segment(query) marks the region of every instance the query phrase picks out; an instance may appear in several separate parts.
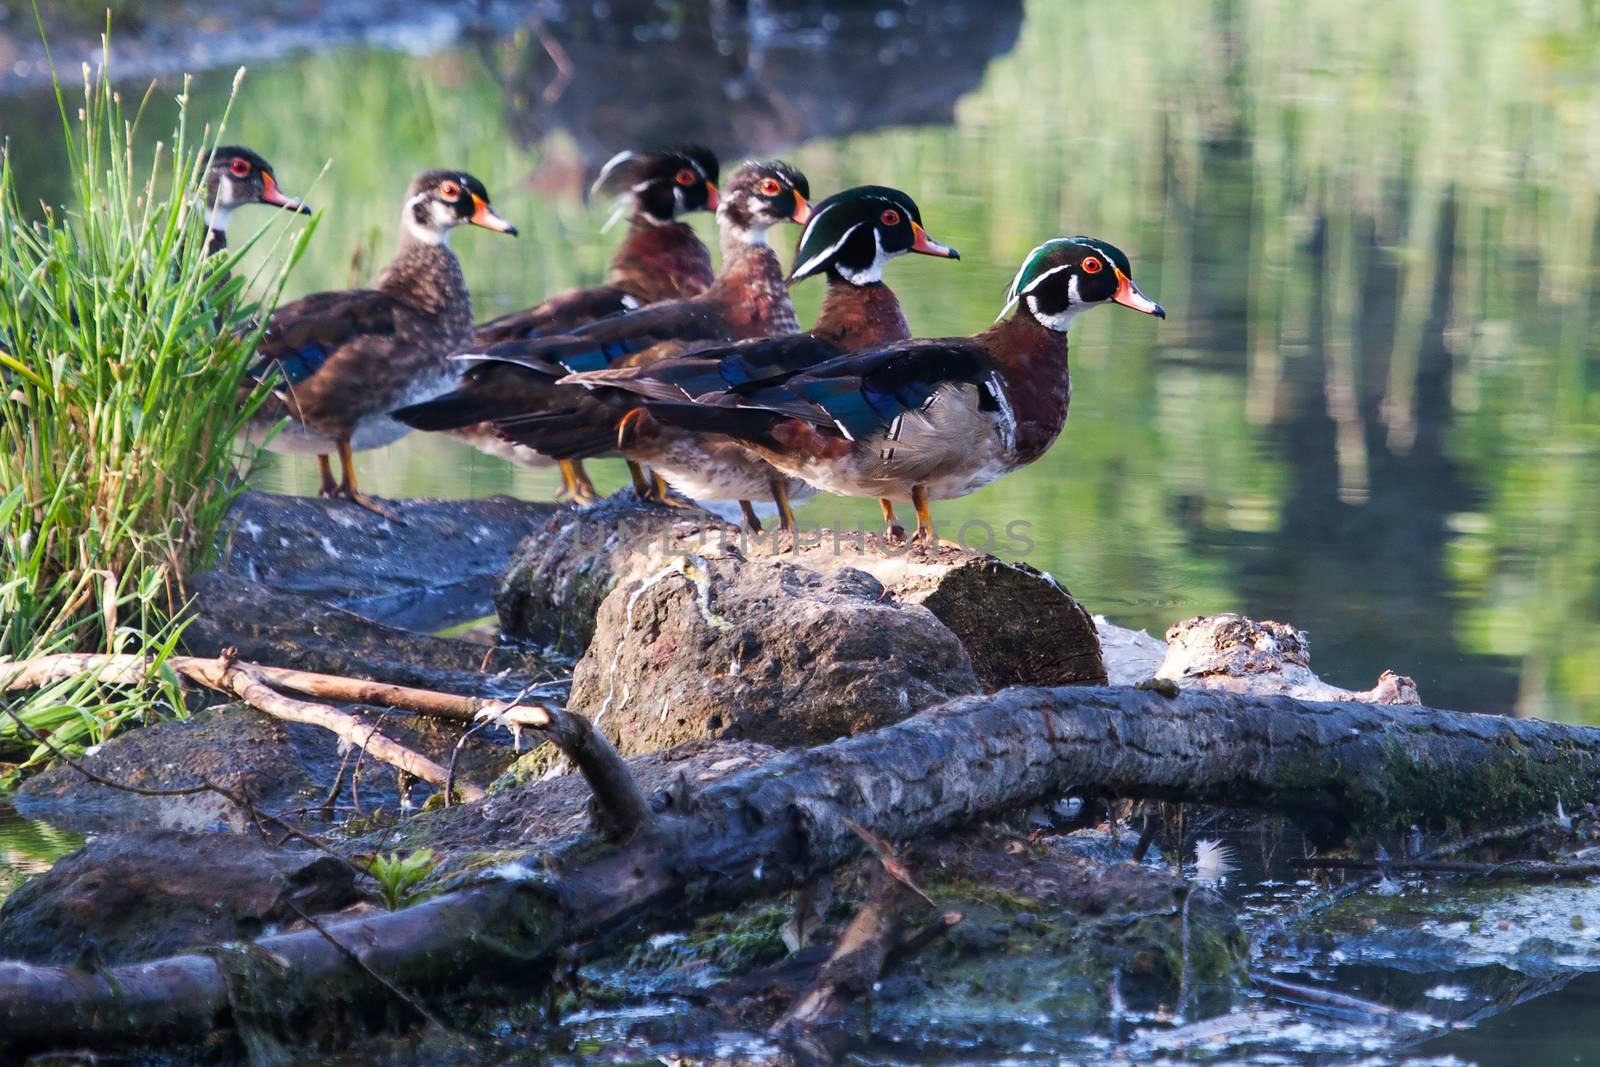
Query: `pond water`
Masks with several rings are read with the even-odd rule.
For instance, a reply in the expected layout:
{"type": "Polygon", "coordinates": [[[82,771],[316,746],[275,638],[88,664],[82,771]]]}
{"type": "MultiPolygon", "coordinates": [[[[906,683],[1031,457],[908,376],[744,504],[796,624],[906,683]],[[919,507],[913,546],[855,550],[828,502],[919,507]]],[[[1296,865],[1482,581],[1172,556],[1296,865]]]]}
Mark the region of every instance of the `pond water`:
{"type": "MultiPolygon", "coordinates": [[[[960,264],[910,256],[888,272],[918,334],[967,334],[992,320],[1021,257],[1043,237],[1089,231],[1128,250],[1141,286],[1169,309],[1165,323],[1112,309],[1084,317],[1072,332],[1074,403],[1063,437],[1043,461],[938,512],[941,521],[1026,522],[1032,546],[1000,545],[1053,573],[1095,612],[1157,632],[1188,615],[1229,609],[1292,622],[1309,632],[1318,670],[1338,683],[1365,688],[1387,666],[1414,676],[1430,704],[1600,722],[1600,196],[1600,21],[1583,3],[1533,0],[1509,20],[1428,2],[1397,18],[1385,3],[1136,1],[1117,6],[1019,1],[835,4],[755,4],[748,20],[727,5],[615,3],[610,19],[587,15],[463,37],[393,33],[413,50],[352,49],[265,63],[249,72],[227,130],[273,159],[282,183],[327,211],[288,294],[367,280],[391,249],[397,205],[409,176],[428,165],[461,165],[483,178],[521,240],[472,231],[455,238],[481,318],[600,277],[616,236],[580,194],[595,166],[620,146],[699,138],[725,155],[784,153],[804,167],[818,196],[861,181],[900,185],[917,197],[930,232],[963,251],[960,264]],[[577,76],[564,87],[545,45],[559,47],[577,76]]],[[[367,487],[388,495],[552,494],[554,474],[519,470],[446,441],[415,436],[360,460],[367,487]]],[[[48,198],[57,171],[53,101],[30,92],[0,101],[0,121],[29,185],[48,198]]],[[[871,502],[820,498],[801,513],[810,524],[876,524],[871,502]]],[[[269,460],[262,483],[299,493],[315,489],[314,464],[269,460]]],[[[232,70],[200,75],[193,94],[208,118],[221,112],[232,70]]],[[[821,299],[815,282],[796,288],[803,322],[821,299]]],[[[146,125],[151,139],[167,129],[161,94],[146,125]]],[[[600,463],[602,487],[622,484],[620,463],[600,463]]]]}
{"type": "MultiPolygon", "coordinates": [[[[506,29],[392,34],[393,44],[274,59],[251,68],[226,134],[268,155],[284,187],[327,211],[286,295],[366,281],[390,251],[401,192],[416,170],[450,164],[482,177],[520,240],[471,231],[455,237],[480,319],[600,277],[617,235],[581,193],[597,164],[621,146],[701,139],[724,155],[783,154],[806,170],[816,197],[862,181],[898,185],[916,196],[930,233],[962,250],[959,264],[911,256],[888,274],[919,335],[969,334],[992,320],[1021,257],[1042,238],[1092,232],[1127,250],[1142,289],[1167,307],[1165,323],[1111,309],[1083,317],[1072,331],[1073,407],[1063,438],[1041,462],[936,513],[949,525],[1026,523],[1031,548],[1009,552],[1053,573],[1092,610],[1156,633],[1185,616],[1230,609],[1307,629],[1320,674],[1362,688],[1388,667],[1413,675],[1429,704],[1600,723],[1600,15],[1579,0],[1526,0],[1513,15],[1430,0],[1398,9],[1380,0],[1135,0],[1114,6],[1045,0],[936,0],[864,6],[805,2],[647,4],[620,1],[506,29]]],[[[448,441],[416,435],[358,460],[366,488],[383,495],[554,495],[555,473],[517,469],[448,441]]],[[[1563,1062],[1586,1041],[1553,1028],[1596,984],[1588,977],[1481,1027],[1422,1047],[1490,1062],[1520,1034],[1539,1033],[1563,1062]]],[[[0,97],[0,134],[8,138],[25,187],[50,200],[62,182],[54,101],[36,90],[0,97]]],[[[819,497],[800,514],[811,525],[876,525],[872,502],[819,497]]],[[[314,464],[267,459],[259,482],[278,491],[314,492],[314,464]]],[[[13,851],[35,863],[34,830],[0,810],[0,896],[13,851]]],[[[198,74],[192,96],[214,120],[227,97],[232,70],[198,74]]],[[[166,134],[171,93],[152,100],[147,139],[166,134]]],[[[815,281],[794,294],[805,323],[822,295],[815,281]]],[[[602,489],[624,483],[620,462],[594,465],[602,489]]]]}

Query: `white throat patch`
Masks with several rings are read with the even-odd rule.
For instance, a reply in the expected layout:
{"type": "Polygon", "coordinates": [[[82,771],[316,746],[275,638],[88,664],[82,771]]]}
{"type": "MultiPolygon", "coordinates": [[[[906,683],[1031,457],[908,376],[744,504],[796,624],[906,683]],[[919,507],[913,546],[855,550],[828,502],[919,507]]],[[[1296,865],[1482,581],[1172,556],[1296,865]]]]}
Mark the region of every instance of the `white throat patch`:
{"type": "Polygon", "coordinates": [[[768,245],[768,231],[773,224],[764,220],[756,210],[751,210],[750,214],[754,222],[747,227],[732,223],[730,214],[725,214],[733,204],[741,200],[748,202],[753,199],[747,195],[727,199],[719,209],[718,217],[727,234],[732,238],[755,247],[764,247],[768,245]]]}
{"type": "Polygon", "coordinates": [[[881,282],[884,269],[888,261],[894,257],[886,253],[882,244],[882,234],[874,227],[873,234],[876,251],[873,262],[865,268],[853,270],[842,265],[836,265],[840,275],[853,285],[860,286],[881,282]]]}
{"type": "Polygon", "coordinates": [[[419,201],[428,197],[426,192],[411,197],[403,207],[402,219],[404,227],[409,235],[419,242],[436,246],[445,244],[450,226],[454,225],[454,219],[443,205],[435,201],[430,204],[430,212],[434,225],[430,226],[419,223],[416,218],[415,208],[419,201]]]}

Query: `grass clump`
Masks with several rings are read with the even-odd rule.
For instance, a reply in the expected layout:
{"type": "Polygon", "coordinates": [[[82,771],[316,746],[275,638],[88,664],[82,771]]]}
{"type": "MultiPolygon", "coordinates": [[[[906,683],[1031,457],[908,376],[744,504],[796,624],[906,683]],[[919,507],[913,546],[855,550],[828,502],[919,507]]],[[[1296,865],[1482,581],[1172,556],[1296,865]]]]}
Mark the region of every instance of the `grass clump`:
{"type": "MultiPolygon", "coordinates": [[[[0,662],[58,652],[133,652],[161,660],[174,650],[182,625],[182,576],[206,560],[240,484],[233,439],[245,415],[235,396],[267,309],[245,298],[246,279],[232,273],[250,242],[228,254],[206,257],[202,177],[215,139],[190,136],[187,79],[172,137],[141,162],[135,159],[139,122],[155,86],[130,117],[102,62],[97,71],[84,66],[82,106],[71,106],[58,79],[55,88],[70,172],[70,205],[44,204],[26,215],[7,145],[0,153],[0,662]]],[[[175,678],[160,673],[144,690],[108,689],[87,675],[7,701],[16,716],[66,750],[99,742],[128,720],[183,707],[175,678]]],[[[0,757],[25,766],[49,756],[10,715],[0,715],[0,757]]],[[[271,257],[269,295],[274,298],[309,229],[289,255],[271,257]]]]}

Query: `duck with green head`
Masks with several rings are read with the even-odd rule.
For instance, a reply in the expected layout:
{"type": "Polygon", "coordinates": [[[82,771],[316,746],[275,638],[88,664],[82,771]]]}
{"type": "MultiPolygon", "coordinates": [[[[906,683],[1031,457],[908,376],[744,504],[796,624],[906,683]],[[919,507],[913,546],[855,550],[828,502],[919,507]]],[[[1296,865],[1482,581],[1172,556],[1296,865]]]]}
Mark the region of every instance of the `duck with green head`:
{"type": "Polygon", "coordinates": [[[688,428],[724,434],[741,441],[779,471],[835,494],[911,501],[918,515],[917,539],[935,540],[929,501],[965,496],[1045,454],[1064,426],[1071,394],[1066,333],[1079,313],[1112,302],[1164,319],[1164,310],[1135,287],[1127,255],[1103,240],[1081,236],[1048,240],[1030,252],[1012,283],[999,321],[973,337],[904,341],[830,359],[801,373],[731,382],[723,390],[675,400],[646,400],[651,417],[688,428]]]}
{"type": "Polygon", "coordinates": [[[653,419],[640,398],[682,402],[758,378],[771,383],[841,354],[909,338],[911,333],[898,299],[882,278],[890,260],[911,252],[958,260],[958,251],[929,237],[916,202],[904,191],[882,186],[857,186],[819,202],[798,243],[789,283],[824,274],[829,288],[810,332],[699,350],[645,365],[570,375],[563,383],[583,385],[615,412],[618,448],[632,461],[647,465],[682,495],[698,501],[738,500],[748,526],[760,530],[752,499],[770,493],[789,501],[814,492],[807,483],[783,475],[729,436],[698,432],[653,419]]]}

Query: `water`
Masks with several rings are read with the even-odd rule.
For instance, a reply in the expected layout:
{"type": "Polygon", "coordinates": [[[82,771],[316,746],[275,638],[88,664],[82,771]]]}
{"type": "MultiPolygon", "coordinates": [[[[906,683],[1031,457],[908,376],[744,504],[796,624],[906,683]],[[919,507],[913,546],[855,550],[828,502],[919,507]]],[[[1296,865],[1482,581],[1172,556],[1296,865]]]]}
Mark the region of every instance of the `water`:
{"type": "MultiPolygon", "coordinates": [[[[963,252],[959,265],[911,256],[888,271],[917,333],[968,334],[992,320],[1021,257],[1044,237],[1087,231],[1127,250],[1141,288],[1168,308],[1166,323],[1112,309],[1085,316],[1073,330],[1074,405],[1063,438],[1041,462],[936,513],[945,524],[1025,522],[1032,547],[1010,551],[1053,573],[1092,610],[1157,633],[1179,618],[1226,609],[1290,621],[1310,632],[1318,672],[1341,685],[1367,687],[1385,667],[1414,675],[1429,704],[1600,723],[1600,114],[1600,15],[1577,0],[1530,0],[1514,10],[1322,0],[1138,0],[1118,5],[945,1],[866,7],[773,2],[748,19],[730,5],[678,4],[669,15],[589,17],[500,31],[400,36],[410,50],[352,48],[261,63],[250,71],[227,133],[272,158],[283,186],[327,210],[287,295],[366,281],[388,253],[400,195],[413,172],[445,163],[480,175],[521,240],[470,231],[455,238],[481,318],[600,277],[616,237],[580,193],[596,165],[622,145],[700,138],[725,155],[782,153],[806,169],[817,197],[859,181],[899,185],[918,198],[929,232],[963,252]],[[555,43],[576,75],[567,85],[549,56],[555,43]]],[[[385,495],[553,495],[554,473],[515,469],[447,441],[415,436],[359,459],[364,487],[385,495]]],[[[1465,1032],[1424,1042],[1416,1054],[1563,1063],[1589,1044],[1570,1022],[1596,982],[1588,976],[1465,1032]]],[[[53,104],[35,91],[0,98],[0,123],[28,188],[59,200],[53,104]]],[[[811,524],[876,524],[872,502],[819,498],[801,513],[811,524]]],[[[273,490],[314,491],[313,465],[269,459],[260,480],[273,490]]],[[[215,118],[232,70],[200,74],[192,95],[215,118]]],[[[165,132],[171,85],[153,98],[149,139],[165,132]]],[[[821,298],[815,281],[795,292],[803,323],[821,298]]],[[[594,465],[603,489],[624,483],[620,463],[594,465]]]]}
{"type": "MultiPolygon", "coordinates": [[[[783,152],[803,165],[818,196],[862,180],[901,185],[919,200],[930,232],[963,250],[959,265],[911,256],[888,272],[919,334],[966,334],[990,321],[1023,254],[1048,235],[1091,231],[1130,252],[1139,284],[1169,309],[1165,324],[1111,308],[1085,317],[1073,331],[1074,406],[1062,439],[1043,461],[937,513],[946,524],[1026,522],[1032,546],[1000,545],[1052,572],[1093,610],[1157,633],[1184,616],[1227,609],[1291,621],[1310,632],[1317,668],[1336,682],[1364,688],[1386,667],[1413,675],[1431,704],[1600,722],[1600,377],[1596,266],[1600,125],[1595,14],[1579,3],[1533,2],[1510,21],[1428,3],[1400,20],[1380,5],[1143,2],[1107,14],[1091,5],[930,3],[878,12],[800,4],[758,19],[710,15],[549,25],[579,76],[563,89],[538,32],[471,38],[422,54],[356,49],[263,64],[248,75],[228,132],[272,158],[283,184],[328,211],[288,294],[366,280],[392,247],[392,219],[410,174],[446,162],[482,176],[522,240],[471,231],[455,238],[482,317],[600,276],[616,235],[598,233],[606,208],[584,206],[580,190],[596,164],[621,145],[697,137],[737,154],[783,152]]],[[[367,487],[388,495],[552,494],[553,474],[519,471],[450,443],[415,436],[360,461],[367,487]]],[[[44,196],[55,176],[49,103],[34,94],[0,104],[0,125],[44,196]]],[[[802,513],[813,524],[877,522],[871,502],[820,499],[802,513]]],[[[273,461],[262,482],[292,492],[315,488],[314,468],[304,460],[273,461]]],[[[194,96],[218,109],[232,71],[201,75],[194,96]]],[[[795,294],[805,322],[820,299],[815,281],[795,294]]],[[[622,484],[620,465],[598,464],[603,487],[622,484]]]]}

